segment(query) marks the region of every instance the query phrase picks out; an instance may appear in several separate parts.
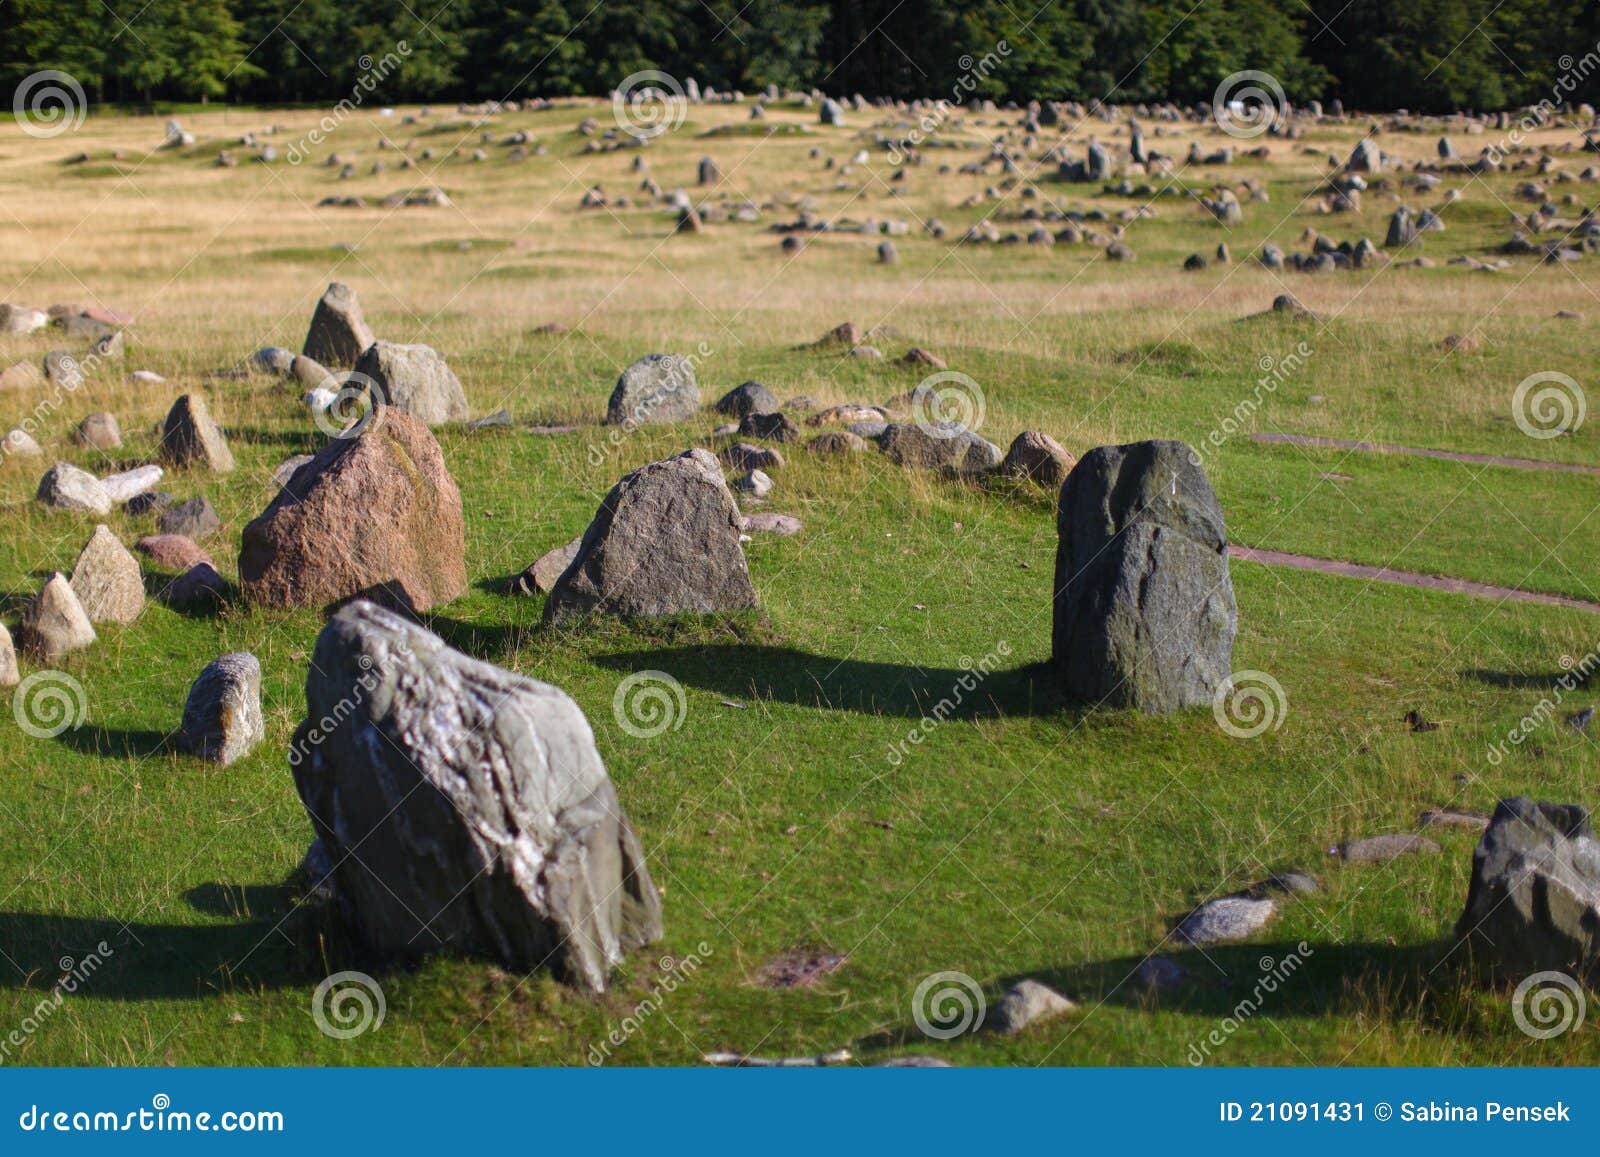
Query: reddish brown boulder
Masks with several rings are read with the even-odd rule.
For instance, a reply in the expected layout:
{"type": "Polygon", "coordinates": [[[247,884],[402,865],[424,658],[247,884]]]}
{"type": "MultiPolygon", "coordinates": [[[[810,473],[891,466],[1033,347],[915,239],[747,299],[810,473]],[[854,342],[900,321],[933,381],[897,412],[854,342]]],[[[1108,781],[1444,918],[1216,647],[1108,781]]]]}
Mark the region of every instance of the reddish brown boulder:
{"type": "Polygon", "coordinates": [[[200,563],[212,564],[212,560],[200,547],[189,538],[180,534],[162,534],[140,538],[135,548],[150,558],[154,565],[165,570],[184,571],[200,563]]]}
{"type": "Polygon", "coordinates": [[[390,407],[358,436],[330,441],[244,530],[239,565],[240,582],[247,600],[268,607],[330,606],[360,595],[419,611],[452,600],[466,588],[463,506],[459,491],[447,469],[438,443],[422,420],[390,407]]]}

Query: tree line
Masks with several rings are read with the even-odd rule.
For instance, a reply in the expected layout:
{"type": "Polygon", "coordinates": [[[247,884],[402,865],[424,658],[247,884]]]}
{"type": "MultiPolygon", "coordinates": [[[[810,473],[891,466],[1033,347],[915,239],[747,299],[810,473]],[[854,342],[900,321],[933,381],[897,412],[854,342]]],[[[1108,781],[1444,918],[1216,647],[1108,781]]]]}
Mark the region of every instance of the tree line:
{"type": "Polygon", "coordinates": [[[1542,102],[1600,100],[1600,6],[1589,0],[1133,0],[599,0],[237,0],[115,0],[117,12],[100,0],[0,0],[0,79],[10,91],[37,70],[57,69],[75,78],[90,101],[145,105],[160,101],[337,102],[402,41],[408,50],[365,99],[389,102],[479,100],[605,94],[642,69],[720,89],[817,88],[831,94],[970,100],[1099,99],[1117,103],[1210,100],[1222,80],[1245,69],[1270,74],[1293,103],[1339,99],[1348,109],[1485,112],[1542,102]]]}

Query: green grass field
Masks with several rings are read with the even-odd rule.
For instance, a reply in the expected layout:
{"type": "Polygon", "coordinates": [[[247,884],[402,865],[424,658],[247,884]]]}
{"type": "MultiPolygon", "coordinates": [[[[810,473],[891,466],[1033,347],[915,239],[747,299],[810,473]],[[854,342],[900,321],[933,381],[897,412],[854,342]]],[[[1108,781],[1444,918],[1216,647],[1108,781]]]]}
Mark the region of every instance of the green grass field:
{"type": "MultiPolygon", "coordinates": [[[[1328,855],[1345,838],[1413,829],[1430,806],[1486,812],[1503,796],[1594,803],[1595,741],[1558,723],[1580,694],[1498,764],[1486,756],[1600,637],[1595,614],[1237,563],[1237,669],[1267,672],[1286,692],[1282,726],[1254,739],[1232,739],[1206,710],[1157,719],[1064,703],[1048,670],[1055,496],[1024,485],[964,483],[902,472],[875,454],[838,462],[790,452],[768,507],[805,520],[798,538],[757,537],[746,549],[764,614],[733,622],[543,631],[540,600],[503,595],[502,580],[582,531],[610,484],[637,465],[709,441],[718,416],[608,442],[598,422],[619,369],[648,352],[695,353],[706,403],[751,377],[786,397],[883,403],[923,377],[898,357],[921,345],[980,384],[990,441],[1040,428],[1077,454],[1108,442],[1172,436],[1200,446],[1289,354],[1310,350],[1206,461],[1236,543],[1600,601],[1600,477],[1251,442],[1249,432],[1310,434],[1600,466],[1600,421],[1542,441],[1518,430],[1512,392],[1529,374],[1557,370],[1588,386],[1600,300],[1590,262],[1546,267],[1525,256],[1493,276],[1446,264],[1456,254],[1493,258],[1529,173],[1444,181],[1463,193],[1421,250],[1435,265],[1315,274],[1267,271],[1246,257],[1267,239],[1303,252],[1302,231],[1382,241],[1397,178],[1351,215],[1315,211],[1327,150],[1346,156],[1366,124],[1324,124],[1229,167],[1183,168],[1171,182],[1195,190],[1257,178],[1271,195],[1226,230],[1184,196],[1118,197],[1089,186],[956,173],[1018,116],[968,113],[901,183],[872,143],[879,112],[824,130],[799,107],[772,107],[767,121],[805,132],[747,135],[747,106],[701,107],[642,152],[587,153],[574,125],[611,107],[595,103],[486,121],[440,112],[412,127],[362,109],[299,166],[252,164],[236,137],[281,121],[280,152],[322,115],[313,111],[187,114],[195,149],[159,153],[160,120],[106,117],[48,141],[0,128],[0,299],[40,306],[66,300],[135,312],[128,350],[42,419],[46,456],[0,466],[0,617],[10,624],[52,570],[69,570],[97,519],[48,511],[32,501],[40,472],[58,458],[102,474],[154,459],[154,426],[179,392],[204,391],[240,463],[232,475],[169,474],[165,490],[211,497],[225,528],[202,544],[232,580],[240,528],[268,503],[276,464],[321,442],[295,388],[265,377],[209,378],[267,344],[297,348],[328,281],[354,285],[379,336],[433,345],[448,356],[478,414],[509,408],[513,429],[438,432],[466,505],[470,593],[425,620],[464,651],[560,686],[582,704],[663,893],[667,935],[599,998],[469,959],[387,970],[364,960],[287,886],[312,833],[285,759],[321,615],[250,610],[188,615],[152,601],[142,618],[55,665],[86,688],[84,726],[41,740],[0,719],[0,1037],[33,1019],[61,971],[103,941],[114,951],[93,978],[2,1055],[11,1064],[587,1064],[694,1064],[708,1051],[807,1056],[845,1047],[867,1064],[911,1052],[965,1064],[1184,1064],[1269,968],[1294,952],[1304,967],[1207,1057],[1214,1064],[1596,1064],[1593,1024],[1542,1042],[1516,1030],[1508,991],[1468,984],[1452,946],[1475,835],[1429,832],[1443,852],[1362,868],[1328,855]],[[246,649],[263,663],[267,741],[222,772],[171,748],[187,688],[205,662],[246,649]],[[912,1020],[917,985],[941,970],[974,977],[990,1000],[1025,975],[1051,982],[1083,1008],[1015,1037],[926,1038],[912,1020]],[[1111,214],[1149,201],[1158,216],[1127,226],[1137,263],[1111,263],[1096,246],[958,245],[969,224],[1054,203],[1111,214]],[[1201,952],[1166,939],[1191,906],[1292,866],[1322,882],[1250,942],[1201,952]],[[319,1032],[310,1008],[318,981],[346,967],[375,972],[388,1005],[382,1026],[348,1041],[319,1032]],[[612,713],[619,681],[643,668],[669,672],[686,692],[681,725],[651,739],[629,736],[612,713]],[[824,233],[791,256],[766,226],[794,218],[801,197],[832,219],[909,221],[895,266],[875,262],[876,236],[824,233]],[[637,192],[639,154],[664,190],[761,206],[761,221],[674,235],[672,216],[637,192]],[[972,663],[1005,656],[959,712],[897,758],[890,754],[972,663]],[[759,981],[775,957],[814,949],[846,961],[810,987],[774,990],[759,981]],[[879,362],[809,345],[843,320],[887,328],[879,362]],[[114,410],[127,445],[108,456],[66,442],[79,417],[114,410]],[[1152,952],[1181,962],[1191,981],[1158,995],[1132,975],[1152,952]],[[517,163],[479,134],[525,130],[549,152],[517,163]],[[451,207],[379,209],[387,193],[442,187],[451,207]],[[1182,258],[1225,241],[1235,263],[1182,273],[1182,258]],[[1256,317],[1289,291],[1319,318],[1256,317]],[[596,184],[631,207],[579,211],[579,197],[596,184]],[[376,148],[380,132],[411,148],[412,171],[376,148]],[[724,182],[696,190],[695,164],[711,155],[724,182]],[[354,156],[356,180],[319,164],[329,151],[354,156]],[[1450,333],[1479,335],[1476,353],[1445,353],[1450,333]],[[315,207],[332,194],[368,197],[364,209],[315,207]],[[579,422],[576,433],[534,435],[531,423],[579,422]],[[693,956],[698,967],[663,996],[662,981],[693,956]],[[1413,709],[1441,726],[1413,734],[1413,709]]],[[[45,333],[0,339],[0,368],[70,343],[45,333]]],[[[0,391],[4,429],[37,413],[47,387],[0,391]]],[[[1177,155],[1227,138],[1190,124],[1149,142],[1177,155]]],[[[1429,158],[1437,132],[1386,132],[1384,150],[1429,158]]],[[[119,512],[106,520],[128,544],[155,528],[119,512]]]]}

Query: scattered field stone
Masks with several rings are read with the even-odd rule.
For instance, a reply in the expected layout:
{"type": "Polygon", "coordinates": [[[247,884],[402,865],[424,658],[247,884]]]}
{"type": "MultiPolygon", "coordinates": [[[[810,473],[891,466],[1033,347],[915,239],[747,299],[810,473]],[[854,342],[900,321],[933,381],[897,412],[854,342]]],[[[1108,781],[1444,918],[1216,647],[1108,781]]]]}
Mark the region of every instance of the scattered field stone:
{"type": "Polygon", "coordinates": [[[102,524],[97,526],[89,541],[77,557],[69,583],[91,623],[111,622],[126,623],[136,620],[144,608],[145,598],[142,573],[138,562],[109,527],[102,524]]]}
{"type": "Polygon", "coordinates": [[[250,358],[250,367],[256,371],[284,376],[288,375],[297,355],[293,351],[280,347],[266,347],[256,351],[250,358]]]}
{"type": "Polygon", "coordinates": [[[760,512],[743,516],[741,520],[741,529],[748,533],[770,533],[786,537],[799,534],[803,528],[801,520],[791,515],[769,512],[760,512]]]}
{"type": "Polygon", "coordinates": [[[241,585],[247,600],[266,607],[326,606],[357,597],[380,598],[418,612],[452,600],[466,588],[463,508],[460,493],[447,469],[440,447],[424,421],[403,411],[388,411],[383,422],[370,424],[359,438],[333,439],[295,476],[293,491],[281,488],[263,513],[244,527],[239,564],[241,585]]]}
{"type": "MultiPolygon", "coordinates": [[[[408,345],[379,341],[369,346],[356,361],[355,374],[369,379],[378,391],[381,404],[414,415],[430,426],[466,421],[471,415],[462,384],[440,354],[429,346],[420,344],[408,345]]],[[[358,378],[352,380],[363,390],[367,386],[358,378]]]]}
{"type": "Polygon", "coordinates": [[[313,461],[313,455],[293,455],[281,463],[275,468],[272,478],[274,483],[281,488],[287,486],[294,475],[301,467],[313,461]]]}
{"type": "Polygon", "coordinates": [[[783,443],[798,441],[801,436],[800,427],[790,418],[781,412],[749,412],[741,420],[738,433],[742,436],[783,443]]]}
{"type": "Polygon", "coordinates": [[[875,421],[852,423],[846,431],[864,440],[875,442],[880,441],[889,428],[889,423],[883,420],[875,421]]]}
{"type": "Polygon", "coordinates": [[[142,537],[136,544],[136,550],[150,558],[154,565],[164,570],[183,571],[199,563],[211,564],[211,560],[204,550],[187,537],[175,533],[142,537]]]}
{"type": "Polygon", "coordinates": [[[111,412],[101,411],[86,416],[72,432],[71,440],[76,446],[106,451],[120,449],[123,444],[116,418],[111,412]]]}
{"type": "Polygon", "coordinates": [[[178,737],[181,749],[224,768],[250,752],[266,735],[260,695],[261,667],[255,656],[246,652],[226,653],[207,665],[193,683],[187,696],[178,737]]]}
{"type": "Polygon", "coordinates": [[[1043,983],[1030,979],[1025,979],[1011,987],[989,1011],[984,1021],[984,1028],[1003,1035],[1015,1035],[1032,1025],[1076,1011],[1078,1007],[1076,1003],[1043,983]]]}
{"type": "Polygon", "coordinates": [[[37,659],[48,661],[91,645],[98,639],[94,629],[66,576],[58,572],[51,575],[39,593],[22,612],[19,628],[19,641],[23,650],[37,659]]]}
{"type": "Polygon", "coordinates": [[[1458,811],[1450,809],[1428,809],[1419,816],[1419,826],[1480,831],[1486,830],[1491,822],[1490,817],[1477,814],[1458,811]]]}
{"type": "Polygon", "coordinates": [[[1600,842],[1595,841],[1588,810],[1580,805],[1539,802],[1520,797],[1500,801],[1474,853],[1465,908],[1454,932],[1470,946],[1474,960],[1502,977],[1519,979],[1538,971],[1557,970],[1592,983],[1600,969],[1600,842]]]}
{"type": "Polygon", "coordinates": [[[1076,460],[1053,438],[1041,432],[1028,431],[1021,434],[1013,441],[999,467],[1000,473],[1033,481],[1059,491],[1076,460]]]}
{"type": "Polygon", "coordinates": [[[1266,925],[1276,913],[1276,902],[1270,898],[1235,895],[1215,898],[1199,906],[1180,922],[1173,934],[1178,941],[1198,946],[1229,942],[1247,938],[1266,925]]]}
{"type": "Polygon", "coordinates": [[[976,434],[960,426],[904,423],[888,423],[881,435],[880,446],[884,454],[897,465],[907,469],[950,469],[961,472],[979,472],[996,468],[1004,457],[999,449],[976,434]]]}
{"type": "Polygon", "coordinates": [[[781,403],[775,394],[759,381],[748,380],[721,397],[713,407],[717,413],[740,419],[751,413],[775,412],[781,409],[781,403]]]}
{"type": "Polygon", "coordinates": [[[206,538],[220,530],[222,525],[220,518],[207,498],[203,495],[166,508],[160,515],[157,522],[158,528],[163,535],[180,535],[196,541],[206,538]]]}
{"type": "Polygon", "coordinates": [[[757,499],[763,499],[771,493],[774,485],[772,479],[765,472],[755,468],[739,478],[734,484],[734,489],[757,499]]]}
{"type": "Polygon", "coordinates": [[[100,482],[113,503],[128,504],[151,491],[162,479],[164,472],[159,465],[150,464],[108,476],[100,482]]]}
{"type": "Polygon", "coordinates": [[[36,388],[44,379],[40,366],[31,361],[17,362],[0,373],[0,390],[27,389],[36,388]]]}
{"type": "Polygon", "coordinates": [[[1070,692],[1091,704],[1130,707],[1153,715],[1208,704],[1229,675],[1238,612],[1228,571],[1226,536],[1220,506],[1196,455],[1180,441],[1151,441],[1094,449],[1078,462],[1062,489],[1059,510],[1053,634],[1054,660],[1070,692]]]}
{"type": "Polygon", "coordinates": [[[568,543],[544,554],[519,575],[512,583],[512,592],[527,595],[540,594],[549,594],[562,574],[577,555],[582,542],[581,536],[568,543]]]}
{"type": "Polygon", "coordinates": [[[739,513],[716,460],[704,449],[694,449],[669,459],[648,464],[624,477],[605,498],[585,535],[578,555],[552,591],[543,613],[547,623],[592,613],[634,617],[735,611],[756,608],[757,600],[739,540],[739,513]]]}
{"type": "Polygon", "coordinates": [[[881,407],[857,404],[835,405],[806,418],[806,426],[817,427],[827,425],[848,425],[864,421],[882,421],[888,416],[888,412],[881,407]]]}
{"type": "Polygon", "coordinates": [[[781,468],[786,464],[780,451],[775,448],[760,447],[744,443],[739,443],[722,450],[717,457],[723,464],[734,470],[752,470],[756,469],[769,470],[781,468]]]}
{"type": "Polygon", "coordinates": [[[111,498],[97,477],[68,463],[56,463],[42,477],[36,495],[37,501],[54,509],[70,511],[86,511],[101,515],[109,513],[114,505],[111,498]]]}
{"type": "Polygon", "coordinates": [[[1427,838],[1409,833],[1391,833],[1348,841],[1338,847],[1338,854],[1348,863],[1378,864],[1385,863],[1409,854],[1435,854],[1441,850],[1438,844],[1427,838]]]}
{"type": "Polygon", "coordinates": [[[1248,895],[1259,897],[1266,894],[1276,892],[1294,895],[1309,895],[1320,891],[1320,886],[1315,878],[1306,873],[1293,869],[1274,872],[1247,890],[1248,895]]]}
{"type": "Polygon", "coordinates": [[[0,687],[16,686],[20,679],[20,675],[16,651],[9,630],[0,622],[0,687]]]}
{"type": "Polygon", "coordinates": [[[43,450],[35,439],[25,430],[18,428],[12,430],[0,439],[0,455],[13,456],[39,457],[43,455],[43,450]]]}
{"type": "Polygon", "coordinates": [[[359,600],[336,613],[318,638],[306,688],[307,712],[293,739],[290,761],[297,787],[332,870],[331,888],[358,937],[380,957],[410,957],[434,947],[490,956],[519,971],[550,964],[572,984],[602,992],[624,955],[661,937],[660,895],[645,865],[642,846],[626,818],[581,709],[560,689],[471,658],[404,618],[359,600]]]}
{"type": "Polygon", "coordinates": [[[902,360],[906,365],[923,366],[936,369],[944,369],[948,368],[946,361],[934,354],[920,347],[912,347],[904,356],[902,360]]]}
{"type": "Polygon", "coordinates": [[[651,354],[633,363],[620,375],[608,404],[606,424],[632,426],[690,421],[698,414],[701,402],[692,362],[686,357],[674,354],[651,354]]]}
{"type": "Polygon", "coordinates": [[[806,450],[812,453],[831,455],[838,455],[862,452],[870,448],[870,444],[863,438],[848,430],[825,432],[810,439],[805,446],[806,450]]]}
{"type": "Polygon", "coordinates": [[[467,423],[467,429],[473,431],[483,431],[510,427],[513,423],[512,416],[508,410],[503,408],[467,423]]]}
{"type": "Polygon", "coordinates": [[[211,417],[204,399],[198,395],[190,394],[181,397],[174,403],[164,422],[161,437],[161,454],[164,461],[181,468],[202,467],[217,472],[230,472],[235,468],[235,462],[222,430],[211,417]]]}
{"type": "Polygon", "coordinates": [[[364,351],[377,340],[365,321],[354,289],[338,282],[330,284],[317,304],[302,350],[305,356],[326,365],[352,368],[364,351]]]}
{"type": "Polygon", "coordinates": [[[210,562],[202,561],[191,566],[171,582],[162,593],[165,602],[170,606],[184,608],[213,604],[221,601],[226,589],[224,581],[210,562]]]}

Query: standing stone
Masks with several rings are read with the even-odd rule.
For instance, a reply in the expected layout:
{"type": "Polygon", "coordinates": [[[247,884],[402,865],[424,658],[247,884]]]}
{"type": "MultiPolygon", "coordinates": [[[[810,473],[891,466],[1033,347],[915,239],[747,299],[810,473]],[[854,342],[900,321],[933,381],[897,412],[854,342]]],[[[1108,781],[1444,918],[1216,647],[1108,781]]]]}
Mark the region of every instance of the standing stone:
{"type": "Polygon", "coordinates": [[[1559,970],[1591,983],[1600,977],[1600,844],[1594,837],[1586,807],[1545,803],[1519,797],[1500,801],[1474,855],[1465,909],[1456,926],[1456,936],[1469,944],[1475,960],[1504,978],[1520,979],[1536,971],[1559,970]]]}
{"type": "Polygon", "coordinates": [[[87,511],[101,515],[109,513],[113,503],[101,482],[93,475],[67,463],[57,463],[49,469],[41,479],[36,494],[37,501],[54,509],[74,511],[87,511]]]}
{"type": "Polygon", "coordinates": [[[511,583],[512,593],[525,595],[548,594],[554,589],[556,583],[577,555],[583,539],[579,537],[564,545],[548,552],[534,562],[511,583]]]}
{"type": "Polygon", "coordinates": [[[1052,651],[1070,692],[1090,703],[1135,708],[1154,715],[1208,703],[1229,675],[1238,615],[1227,564],[1227,545],[1222,514],[1211,486],[1192,449],[1177,441],[1151,441],[1094,449],[1076,464],[1060,495],[1052,651]]]}
{"type": "MultiPolygon", "coordinates": [[[[404,345],[380,341],[367,348],[356,363],[355,372],[369,379],[380,393],[381,404],[413,414],[430,426],[466,421],[471,415],[461,383],[438,352],[426,345],[404,345]]],[[[365,383],[358,378],[351,383],[365,389],[365,383]]]]}
{"type": "Polygon", "coordinates": [[[127,623],[136,619],[144,609],[145,597],[142,573],[138,562],[108,526],[99,525],[75,562],[70,584],[90,621],[127,623]]]}
{"type": "Polygon", "coordinates": [[[170,410],[163,424],[160,449],[163,460],[176,467],[201,467],[217,472],[231,472],[234,468],[235,462],[221,428],[211,417],[204,399],[195,393],[179,397],[170,410]]]}
{"type": "Polygon", "coordinates": [[[1385,248],[1397,248],[1409,246],[1419,241],[1419,231],[1410,209],[1404,206],[1399,206],[1391,217],[1386,235],[1385,248]]]}
{"type": "Polygon", "coordinates": [[[96,641],[97,636],[88,617],[66,577],[58,572],[53,574],[35,598],[22,613],[19,629],[19,640],[23,649],[37,659],[50,661],[70,652],[87,647],[96,641]]]}
{"type": "Polygon", "coordinates": [[[118,449],[123,445],[118,424],[113,414],[103,411],[90,414],[84,418],[74,430],[71,436],[72,443],[81,447],[108,451],[118,449]]]}
{"type": "Polygon", "coordinates": [[[157,527],[163,535],[178,535],[197,542],[221,530],[221,519],[205,496],[199,496],[164,510],[158,518],[157,527]]]}
{"type": "Polygon", "coordinates": [[[1021,434],[1013,441],[999,467],[1000,474],[1027,479],[1056,490],[1062,485],[1076,461],[1052,436],[1036,431],[1028,431],[1021,434]]]}
{"type": "Polygon", "coordinates": [[[842,126],[844,122],[844,111],[839,102],[831,98],[825,98],[822,102],[820,108],[819,123],[825,126],[842,126]]]}
{"type": "Polygon", "coordinates": [[[721,180],[722,173],[713,158],[708,156],[701,159],[698,168],[698,183],[702,186],[714,185],[721,180]]]}
{"type": "Polygon", "coordinates": [[[0,622],[0,687],[14,686],[20,681],[20,675],[16,651],[10,634],[4,624],[0,622]]]}
{"type": "Polygon", "coordinates": [[[558,688],[466,656],[419,626],[363,601],[339,610],[318,638],[306,687],[307,717],[297,730],[289,754],[295,782],[333,875],[329,881],[340,908],[361,940],[381,956],[407,957],[438,949],[486,955],[520,971],[548,964],[575,986],[602,992],[625,954],[660,938],[660,896],[645,866],[642,846],[623,811],[582,710],[558,688]]]}
{"type": "Polygon", "coordinates": [[[898,264],[898,252],[892,240],[887,238],[879,243],[877,253],[879,264],[898,264]]]}
{"type": "Polygon", "coordinates": [[[700,399],[693,364],[688,358],[673,354],[651,354],[633,363],[620,376],[608,403],[607,424],[631,426],[688,421],[699,415],[700,399]]]}
{"type": "Polygon", "coordinates": [[[318,303],[301,353],[325,366],[352,367],[360,357],[377,339],[365,321],[355,291],[343,283],[331,283],[318,303]]]}
{"type": "Polygon", "coordinates": [[[741,547],[739,512],[715,458],[698,447],[667,460],[651,463],[625,476],[607,495],[582,540],[578,554],[556,585],[543,612],[547,623],[590,613],[637,617],[695,613],[706,614],[755,608],[758,604],[741,547]]]}
{"type": "Polygon", "coordinates": [[[234,652],[223,655],[206,666],[191,686],[183,711],[178,740],[182,749],[201,758],[225,767],[244,756],[264,738],[265,728],[260,695],[261,669],[257,659],[247,652],[234,652]]]}
{"type": "Polygon", "coordinates": [[[1368,137],[1361,140],[1355,147],[1346,165],[1348,172],[1377,173],[1382,171],[1382,156],[1375,139],[1368,137]]]}
{"type": "Polygon", "coordinates": [[[294,476],[292,487],[279,490],[265,511],[244,528],[239,564],[240,581],[248,601],[270,607],[325,606],[357,597],[380,597],[419,612],[451,600],[466,588],[463,508],[460,493],[447,469],[437,441],[420,418],[394,410],[355,439],[333,439],[294,476]]]}

